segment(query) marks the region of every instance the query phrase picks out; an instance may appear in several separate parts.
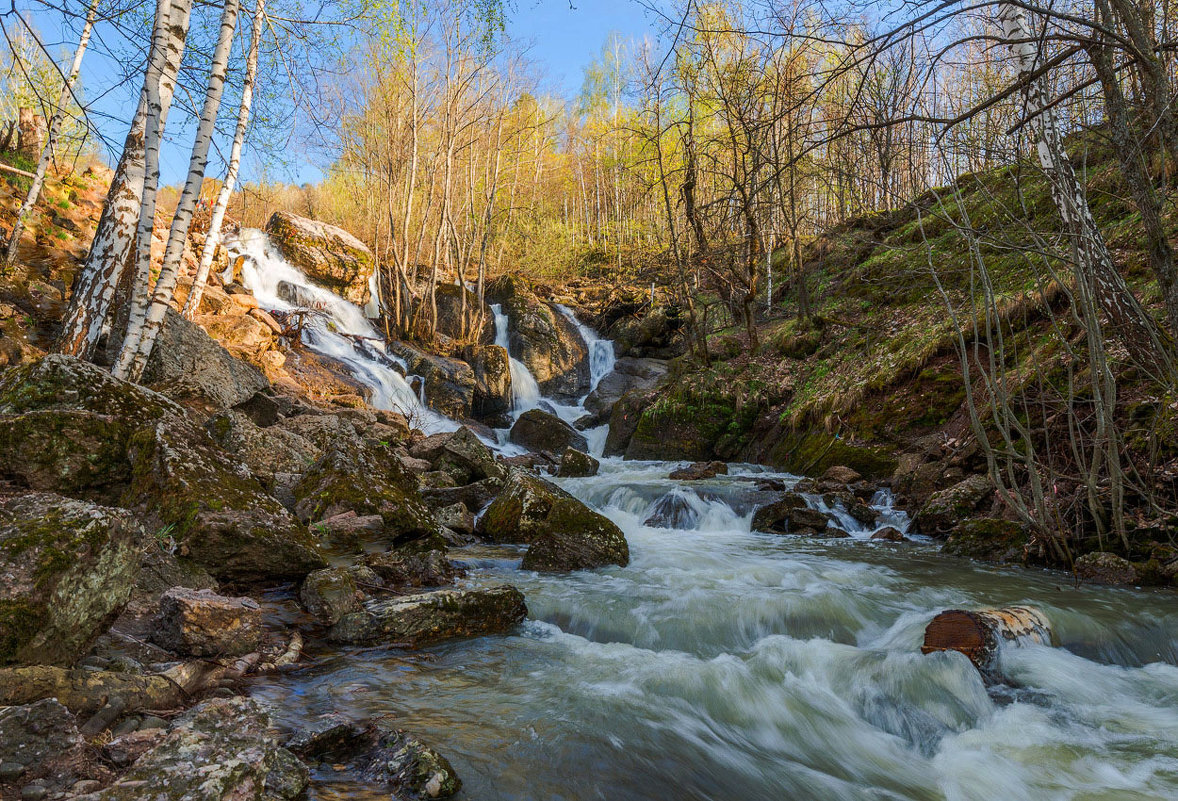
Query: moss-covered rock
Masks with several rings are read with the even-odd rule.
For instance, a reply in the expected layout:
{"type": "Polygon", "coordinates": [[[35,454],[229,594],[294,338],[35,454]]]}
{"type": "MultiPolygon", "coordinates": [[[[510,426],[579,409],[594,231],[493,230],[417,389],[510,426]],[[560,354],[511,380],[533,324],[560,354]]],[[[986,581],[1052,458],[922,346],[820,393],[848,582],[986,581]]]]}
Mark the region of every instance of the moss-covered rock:
{"type": "Polygon", "coordinates": [[[1078,578],[1094,584],[1111,585],[1122,585],[1138,583],[1139,578],[1138,574],[1132,563],[1120,556],[1109,552],[1094,552],[1082,556],[1075,561],[1075,571],[1078,578]]]}
{"type": "Polygon", "coordinates": [[[567,447],[562,454],[558,471],[558,476],[562,478],[588,477],[597,475],[600,467],[600,462],[590,455],[572,447],[567,447]]]}
{"type": "Polygon", "coordinates": [[[457,341],[473,341],[486,344],[494,341],[494,322],[492,313],[485,305],[481,305],[476,294],[456,284],[437,284],[435,295],[437,310],[437,331],[444,336],[457,341]],[[464,331],[463,318],[464,309],[467,322],[464,331]]]}
{"type": "Polygon", "coordinates": [[[180,546],[181,552],[221,580],[260,581],[300,578],[312,570],[325,566],[325,559],[310,532],[274,498],[266,494],[246,466],[216,447],[203,430],[182,421],[166,420],[140,430],[131,440],[129,451],[133,466],[132,482],[124,496],[123,506],[143,508],[180,546]]]}
{"type": "Polygon", "coordinates": [[[511,411],[512,391],[510,368],[510,358],[506,349],[496,345],[476,345],[464,349],[463,357],[471,367],[475,381],[471,412],[475,419],[498,423],[511,411]]]}
{"type": "Polygon", "coordinates": [[[980,475],[972,475],[952,486],[933,494],[915,516],[912,522],[913,529],[919,533],[931,535],[945,535],[960,523],[972,517],[994,495],[994,487],[988,476],[980,475]]]}
{"type": "Polygon", "coordinates": [[[1026,562],[1030,539],[1026,527],[1018,522],[993,518],[975,518],[961,521],[955,525],[942,549],[943,553],[989,562],[1022,564],[1026,562]]]}
{"type": "Polygon", "coordinates": [[[559,417],[540,409],[532,409],[520,415],[511,428],[509,438],[511,442],[538,453],[560,454],[570,447],[584,452],[588,447],[587,439],[559,417]]]}
{"type": "Polygon", "coordinates": [[[484,589],[466,590],[443,590],[379,601],[369,601],[361,611],[345,614],[331,630],[329,636],[335,641],[352,643],[380,641],[401,647],[416,648],[454,638],[480,636],[510,631],[526,617],[527,611],[523,595],[514,587],[503,585],[484,589]]]}
{"type": "Polygon", "coordinates": [[[405,360],[409,374],[419,376],[424,382],[425,401],[429,407],[452,418],[471,418],[476,389],[475,374],[470,365],[463,361],[424,351],[402,342],[392,342],[389,346],[390,350],[405,360]]]}
{"type": "Polygon", "coordinates": [[[413,446],[410,450],[411,457],[428,461],[433,470],[441,471],[451,476],[459,487],[490,478],[502,478],[507,472],[496,460],[494,453],[468,427],[462,427],[454,431],[431,435],[413,446]]]}
{"type": "Polygon", "coordinates": [[[607,437],[603,451],[604,456],[621,456],[625,454],[633,438],[645,411],[655,401],[656,395],[653,391],[633,390],[626,393],[614,403],[609,417],[607,437]]]}
{"type": "Polygon", "coordinates": [[[335,625],[344,615],[361,611],[365,592],[360,588],[364,586],[371,590],[380,585],[380,579],[370,568],[361,566],[327,568],[310,573],[303,581],[299,595],[304,608],[321,622],[327,625],[335,625]]]}
{"type": "Polygon", "coordinates": [[[34,664],[67,665],[77,659],[128,599],[139,565],[139,557],[146,536],[128,512],[46,493],[34,493],[0,500],[0,664],[34,664]]]}
{"type": "Polygon", "coordinates": [[[212,417],[204,426],[219,446],[245,463],[263,486],[272,494],[275,488],[275,476],[279,474],[301,474],[311,467],[322,455],[322,450],[308,439],[280,426],[259,427],[246,415],[240,411],[230,410],[212,417]]]}
{"type": "Polygon", "coordinates": [[[876,445],[848,440],[847,438],[820,431],[809,430],[802,432],[794,431],[787,425],[779,423],[760,439],[769,446],[762,449],[752,444],[742,453],[747,458],[773,465],[787,471],[805,475],[821,475],[831,468],[837,466],[846,467],[871,480],[888,478],[896,471],[897,459],[890,450],[876,445]]]}
{"type": "Polygon", "coordinates": [[[270,219],[265,228],[272,242],[286,259],[314,281],[359,305],[367,303],[369,296],[368,282],[375,266],[372,252],[355,236],[338,227],[279,210],[270,219]]]}
{"type": "Polygon", "coordinates": [[[416,480],[403,466],[390,447],[381,444],[365,443],[361,448],[346,444],[330,448],[318,462],[306,472],[295,489],[296,512],[303,521],[316,522],[349,511],[361,516],[380,515],[384,523],[383,538],[394,544],[437,536],[441,531],[432,513],[421,498],[416,480]]]}
{"type": "Polygon", "coordinates": [[[629,562],[628,544],[621,530],[612,522],[552,483],[519,469],[513,469],[501,493],[490,505],[479,522],[479,533],[495,542],[531,544],[522,562],[525,569],[548,571],[565,571],[594,568],[612,564],[624,566],[629,562]]]}

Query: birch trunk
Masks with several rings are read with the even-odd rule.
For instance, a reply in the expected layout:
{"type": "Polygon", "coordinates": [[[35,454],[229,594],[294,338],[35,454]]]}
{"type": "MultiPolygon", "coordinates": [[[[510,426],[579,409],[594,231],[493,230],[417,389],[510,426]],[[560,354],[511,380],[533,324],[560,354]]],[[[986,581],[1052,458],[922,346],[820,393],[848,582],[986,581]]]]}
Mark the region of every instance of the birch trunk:
{"type": "MultiPolygon", "coordinates": [[[[216,49],[213,55],[204,103],[191,155],[187,180],[178,202],[169,233],[162,265],[148,304],[147,281],[150,274],[152,231],[154,227],[154,191],[158,176],[158,157],[159,137],[154,141],[155,152],[148,146],[149,167],[155,172],[148,174],[140,223],[138,291],[133,295],[131,314],[121,353],[113,371],[116,376],[137,382],[141,376],[172,299],[194,210],[200,194],[223,91],[237,19],[238,0],[225,0],[216,49]],[[153,195],[147,196],[149,184],[153,195]]],[[[162,137],[163,121],[161,117],[158,134],[162,137]]]]}
{"type": "Polygon", "coordinates": [[[215,254],[221,240],[221,230],[226,211],[234,189],[240,165],[242,150],[250,115],[265,8],[265,0],[256,0],[242,97],[238,115],[236,128],[225,179],[215,204],[198,269],[183,312],[184,316],[190,320],[197,313],[215,254]]]}
{"type": "Polygon", "coordinates": [[[67,75],[58,98],[56,109],[48,125],[47,142],[41,153],[31,186],[18,212],[4,255],[4,269],[11,268],[16,259],[20,238],[27,219],[34,209],[40,194],[54,150],[64,117],[64,109],[71,96],[79,74],[82,60],[92,32],[97,12],[98,0],[91,0],[88,9],[81,35],[73,59],[70,70],[67,75]]]}
{"type": "MultiPolygon", "coordinates": [[[[1030,126],[1036,135],[1039,160],[1048,178],[1051,195],[1073,243],[1076,279],[1091,287],[1095,299],[1136,362],[1149,372],[1162,372],[1161,378],[1168,381],[1174,376],[1174,370],[1169,339],[1139,302],[1115,266],[1105,241],[1093,217],[1083,188],[1066,153],[1057,109],[1052,105],[1046,77],[1039,77],[1025,86],[1026,114],[1030,126]]],[[[1010,2],[999,6],[999,18],[1005,38],[1016,60],[1020,77],[1030,74],[1042,64],[1035,31],[1029,23],[1026,10],[1010,2]]]]}
{"type": "Polygon", "coordinates": [[[158,0],[148,64],[138,106],[85,263],[77,273],[56,351],[87,359],[92,357],[107,320],[115,293],[134,254],[136,225],[143,196],[146,172],[145,160],[149,111],[149,95],[156,98],[163,113],[170,104],[183,50],[191,5],[190,0],[158,0]]]}

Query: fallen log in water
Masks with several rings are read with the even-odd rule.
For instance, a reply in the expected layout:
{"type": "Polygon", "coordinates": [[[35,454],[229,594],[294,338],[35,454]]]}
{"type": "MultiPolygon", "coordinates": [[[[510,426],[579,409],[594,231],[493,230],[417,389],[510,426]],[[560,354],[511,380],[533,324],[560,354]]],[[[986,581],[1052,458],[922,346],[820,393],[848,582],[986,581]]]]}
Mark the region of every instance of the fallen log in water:
{"type": "Polygon", "coordinates": [[[1053,635],[1049,619],[1040,611],[1031,607],[1013,606],[975,611],[949,610],[940,613],[927,625],[921,652],[925,654],[941,651],[954,650],[965,654],[986,679],[997,678],[999,652],[1003,643],[1053,645],[1053,635]]]}

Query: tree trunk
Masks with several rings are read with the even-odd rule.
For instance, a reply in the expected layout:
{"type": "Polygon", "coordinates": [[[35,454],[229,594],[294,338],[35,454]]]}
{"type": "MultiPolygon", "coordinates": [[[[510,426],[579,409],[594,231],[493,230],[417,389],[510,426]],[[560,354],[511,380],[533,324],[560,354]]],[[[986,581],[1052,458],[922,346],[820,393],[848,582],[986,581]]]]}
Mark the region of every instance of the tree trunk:
{"type": "Polygon", "coordinates": [[[185,317],[190,319],[196,315],[216,251],[221,241],[221,229],[226,211],[234,189],[240,165],[241,154],[250,115],[265,8],[265,0],[256,0],[242,96],[225,181],[221,188],[214,208],[197,272],[183,311],[185,317]]]}
{"type": "Polygon", "coordinates": [[[921,652],[925,654],[950,650],[957,651],[968,657],[982,675],[988,679],[996,679],[1001,647],[1004,643],[1053,645],[1053,635],[1050,622],[1042,612],[1030,607],[1015,606],[977,611],[947,610],[937,615],[927,626],[921,652]]]}
{"type": "Polygon", "coordinates": [[[92,32],[97,12],[98,0],[91,0],[81,34],[70,69],[63,84],[54,113],[49,123],[47,143],[40,153],[38,164],[31,186],[19,210],[10,235],[3,261],[4,269],[10,268],[16,259],[20,238],[27,219],[34,209],[42,189],[54,148],[64,117],[64,110],[67,103],[72,96],[80,69],[82,60],[92,32]]]}

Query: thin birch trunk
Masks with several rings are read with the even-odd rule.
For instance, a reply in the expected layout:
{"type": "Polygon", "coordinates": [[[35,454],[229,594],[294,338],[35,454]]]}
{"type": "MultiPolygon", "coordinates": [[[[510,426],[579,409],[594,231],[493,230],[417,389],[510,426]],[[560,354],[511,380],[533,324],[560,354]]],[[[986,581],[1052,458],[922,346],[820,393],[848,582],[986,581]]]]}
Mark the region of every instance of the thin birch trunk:
{"type": "Polygon", "coordinates": [[[20,238],[27,220],[34,209],[40,194],[54,150],[64,117],[66,104],[72,96],[79,73],[84,54],[91,36],[97,13],[98,0],[90,0],[83,28],[73,59],[70,70],[67,75],[58,98],[56,109],[48,125],[47,140],[40,157],[31,186],[18,212],[7,246],[3,263],[5,269],[11,268],[16,259],[20,238]]]}
{"type": "Polygon", "coordinates": [[[221,240],[221,230],[225,214],[234,189],[240,165],[242,150],[250,115],[265,8],[265,0],[256,0],[242,97],[225,180],[215,204],[198,269],[183,312],[186,318],[191,319],[197,313],[215,254],[221,240]]]}
{"type": "MultiPolygon", "coordinates": [[[[173,296],[193,214],[200,194],[223,91],[237,20],[238,0],[225,0],[217,45],[211,64],[205,99],[191,155],[188,176],[174,215],[160,272],[148,304],[147,284],[144,280],[150,273],[152,231],[154,227],[154,184],[158,178],[158,156],[159,138],[155,143],[155,154],[148,148],[149,163],[156,175],[149,174],[148,180],[152,187],[152,197],[148,197],[146,183],[143,210],[140,218],[139,279],[142,283],[133,297],[131,315],[121,353],[113,371],[116,376],[137,381],[142,374],[173,296]]],[[[163,134],[163,121],[161,116],[158,135],[163,134]]]]}

